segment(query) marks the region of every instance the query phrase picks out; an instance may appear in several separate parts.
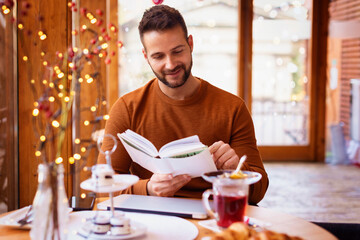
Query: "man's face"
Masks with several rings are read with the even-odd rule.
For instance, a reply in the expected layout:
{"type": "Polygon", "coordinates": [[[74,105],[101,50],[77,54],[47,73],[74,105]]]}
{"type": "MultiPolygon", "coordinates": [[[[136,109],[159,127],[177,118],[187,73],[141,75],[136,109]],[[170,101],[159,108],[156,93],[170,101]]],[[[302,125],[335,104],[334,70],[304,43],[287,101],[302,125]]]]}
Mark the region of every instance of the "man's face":
{"type": "Polygon", "coordinates": [[[143,38],[143,42],[144,48],[143,53],[145,57],[157,78],[168,87],[173,88],[179,87],[185,84],[191,73],[192,63],[192,46],[193,48],[192,36],[189,36],[187,40],[182,29],[181,26],[160,32],[156,31],[152,31],[144,33],[143,38]]]}

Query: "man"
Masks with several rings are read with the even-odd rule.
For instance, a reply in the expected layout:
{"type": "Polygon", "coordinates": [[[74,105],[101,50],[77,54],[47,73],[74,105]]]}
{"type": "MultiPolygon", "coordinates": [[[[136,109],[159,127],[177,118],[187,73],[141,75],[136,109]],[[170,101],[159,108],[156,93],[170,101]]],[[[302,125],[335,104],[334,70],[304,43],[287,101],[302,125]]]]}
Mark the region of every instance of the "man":
{"type": "MultiPolygon", "coordinates": [[[[209,150],[218,169],[235,169],[241,156],[247,155],[247,160],[243,165],[242,169],[262,173],[262,180],[250,187],[249,202],[256,204],[264,197],[268,184],[268,178],[258,151],[251,117],[242,99],[215,87],[200,78],[194,77],[191,73],[192,63],[193,37],[188,35],[185,23],[181,15],[177,10],[165,5],[157,5],[145,11],[138,28],[143,46],[143,54],[156,77],[140,88],[119,98],[110,111],[110,119],[106,122],[105,133],[115,135],[130,129],[150,140],[158,149],[168,142],[193,135],[198,135],[202,143],[209,146],[209,150]]],[[[111,157],[114,170],[119,173],[131,173],[139,176],[140,181],[122,193],[161,196],[175,196],[200,198],[203,191],[212,186],[200,178],[191,179],[188,175],[155,174],[143,168],[132,161],[120,142],[117,149],[111,157]]],[[[110,138],[104,138],[103,150],[111,149],[113,144],[110,138]]],[[[104,156],[99,155],[99,162],[104,163],[104,156]]]]}

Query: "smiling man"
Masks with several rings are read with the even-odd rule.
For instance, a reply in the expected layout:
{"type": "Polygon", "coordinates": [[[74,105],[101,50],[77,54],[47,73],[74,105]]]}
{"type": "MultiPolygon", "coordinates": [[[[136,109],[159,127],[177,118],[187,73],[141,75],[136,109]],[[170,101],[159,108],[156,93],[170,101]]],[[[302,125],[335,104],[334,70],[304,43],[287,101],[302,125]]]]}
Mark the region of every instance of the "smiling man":
{"type": "MultiPolygon", "coordinates": [[[[247,155],[247,160],[243,165],[242,170],[254,171],[262,174],[262,179],[250,187],[249,202],[255,204],[263,198],[268,186],[268,178],[257,147],[253,124],[251,116],[242,99],[210,84],[201,78],[195,77],[191,74],[192,65],[193,37],[188,34],[186,25],[182,16],[177,10],[165,5],[157,5],[145,11],[138,28],[143,46],[143,54],[156,77],[140,88],[119,98],[110,111],[110,119],[106,122],[105,133],[115,135],[130,129],[150,140],[158,149],[168,142],[193,135],[198,135],[202,143],[208,145],[214,161],[218,169],[235,169],[241,156],[247,155]]],[[[118,173],[131,173],[139,176],[140,181],[128,189],[124,190],[123,193],[159,196],[174,196],[200,198],[204,190],[212,186],[200,178],[192,178],[187,175],[156,174],[149,171],[132,161],[120,142],[117,149],[111,157],[114,170],[118,173]]],[[[113,144],[110,139],[105,138],[102,147],[104,151],[111,149],[113,144]]],[[[99,155],[99,163],[105,163],[104,155],[99,155]]]]}

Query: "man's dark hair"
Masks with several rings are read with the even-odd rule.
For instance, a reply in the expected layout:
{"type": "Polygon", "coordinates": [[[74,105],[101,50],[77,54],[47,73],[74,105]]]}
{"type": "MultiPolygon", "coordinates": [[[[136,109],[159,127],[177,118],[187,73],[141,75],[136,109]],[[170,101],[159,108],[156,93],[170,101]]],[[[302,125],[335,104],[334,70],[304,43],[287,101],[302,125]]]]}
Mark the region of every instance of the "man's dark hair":
{"type": "Polygon", "coordinates": [[[177,26],[181,26],[184,32],[185,38],[186,40],[187,36],[187,28],[184,20],[182,16],[179,11],[173,8],[166,5],[156,5],[148,9],[144,13],[142,19],[139,24],[138,28],[140,36],[141,41],[143,41],[143,36],[145,32],[152,31],[161,31],[171,29],[177,26]]]}

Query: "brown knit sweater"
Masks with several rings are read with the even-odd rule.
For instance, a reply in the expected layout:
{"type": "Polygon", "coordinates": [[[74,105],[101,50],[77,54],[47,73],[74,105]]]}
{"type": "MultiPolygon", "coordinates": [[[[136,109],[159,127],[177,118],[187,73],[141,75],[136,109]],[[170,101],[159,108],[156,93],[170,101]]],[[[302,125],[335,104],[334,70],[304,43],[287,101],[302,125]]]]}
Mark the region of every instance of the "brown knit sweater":
{"type": "MultiPolygon", "coordinates": [[[[250,187],[249,203],[257,203],[263,198],[268,186],[268,179],[259,152],[257,148],[253,124],[251,116],[242,99],[218,88],[201,79],[201,86],[194,95],[184,100],[175,100],[168,97],[160,90],[157,79],[153,79],[144,86],[119,98],[112,107],[110,114],[110,119],[106,122],[105,132],[114,135],[121,133],[128,129],[132,130],[143,136],[153,143],[158,150],[168,142],[193,135],[198,135],[202,143],[209,146],[220,140],[229,144],[235,150],[239,157],[246,154],[248,158],[241,169],[262,173],[262,179],[250,187]]],[[[118,148],[111,156],[113,168],[118,173],[129,173],[139,176],[140,181],[121,193],[147,195],[146,185],[153,173],[133,162],[120,141],[118,139],[118,148]]],[[[174,195],[176,196],[200,198],[204,190],[212,186],[200,178],[194,178],[174,195]]],[[[104,151],[112,148],[113,143],[109,138],[105,138],[102,147],[104,151]]],[[[104,157],[101,153],[98,158],[99,163],[105,163],[104,157]]]]}

